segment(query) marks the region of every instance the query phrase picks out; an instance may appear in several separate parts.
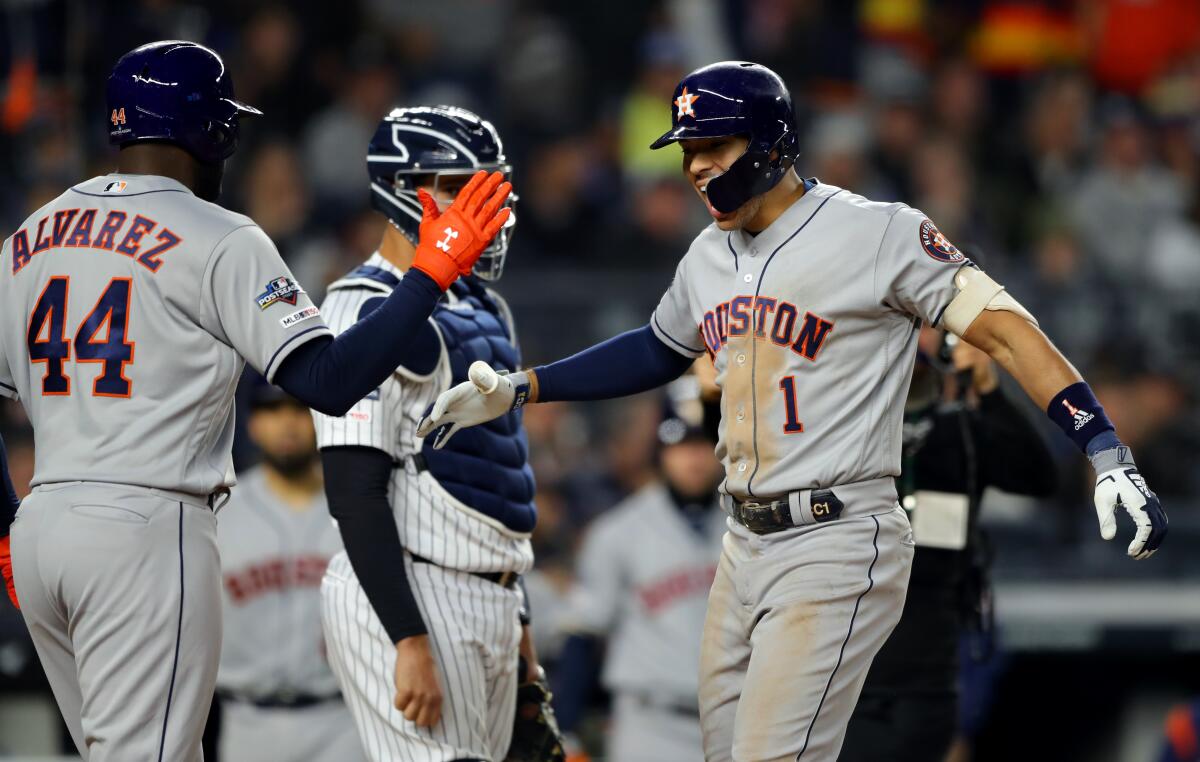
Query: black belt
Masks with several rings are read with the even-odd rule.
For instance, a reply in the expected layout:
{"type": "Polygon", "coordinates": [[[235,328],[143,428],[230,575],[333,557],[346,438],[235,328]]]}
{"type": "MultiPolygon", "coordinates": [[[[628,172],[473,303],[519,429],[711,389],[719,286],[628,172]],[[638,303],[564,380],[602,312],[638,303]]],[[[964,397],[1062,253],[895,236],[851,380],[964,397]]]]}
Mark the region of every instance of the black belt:
{"type": "MultiPolygon", "coordinates": [[[[794,521],[790,500],[785,497],[780,499],[764,502],[732,500],[730,513],[735,520],[753,532],[760,535],[773,533],[801,526],[794,521]]],[[[829,488],[811,491],[810,501],[815,519],[819,524],[838,518],[845,506],[829,488]]]]}
{"type": "Polygon", "coordinates": [[[663,700],[648,694],[635,694],[635,698],[642,709],[654,709],[689,718],[698,718],[700,714],[698,704],[694,703],[663,700]]]}
{"type": "MultiPolygon", "coordinates": [[[[519,572],[509,571],[502,572],[463,572],[498,585],[511,590],[516,584],[520,576],[519,572]]],[[[441,566],[435,562],[423,557],[410,552],[413,563],[420,563],[441,566]]]]}
{"type": "Polygon", "coordinates": [[[341,700],[341,693],[336,693],[321,695],[302,693],[285,692],[259,697],[249,696],[226,690],[220,690],[216,692],[222,700],[252,705],[259,708],[276,709],[299,709],[330,702],[341,700]]]}
{"type": "Polygon", "coordinates": [[[428,471],[428,464],[422,453],[416,453],[408,457],[408,459],[413,465],[416,471],[419,473],[428,471]]]}

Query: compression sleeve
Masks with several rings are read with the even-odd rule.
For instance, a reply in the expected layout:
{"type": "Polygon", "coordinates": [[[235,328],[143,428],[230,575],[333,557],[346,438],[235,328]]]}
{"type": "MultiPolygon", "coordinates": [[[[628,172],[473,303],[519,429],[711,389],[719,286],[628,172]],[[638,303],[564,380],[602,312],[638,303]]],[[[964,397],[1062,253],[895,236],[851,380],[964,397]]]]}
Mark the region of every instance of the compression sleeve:
{"type": "Polygon", "coordinates": [[[415,337],[421,337],[428,318],[442,292],[427,274],[410,268],[393,291],[379,306],[335,338],[319,337],[297,348],[286,358],[274,377],[276,384],[311,408],[330,416],[340,417],[404,363],[415,337]]]}
{"type": "Polygon", "coordinates": [[[694,358],[683,355],[669,347],[654,334],[652,327],[648,325],[619,335],[570,357],[535,369],[538,385],[537,402],[598,400],[628,396],[659,387],[683,375],[693,363],[694,358]]]}
{"type": "Polygon", "coordinates": [[[370,604],[393,642],[427,632],[407,577],[402,548],[388,497],[393,461],[385,452],[367,447],[334,447],[321,450],[325,476],[325,487],[331,515],[336,519],[349,560],[370,604]]]}
{"type": "Polygon", "coordinates": [[[601,651],[602,641],[595,636],[574,634],[569,636],[564,644],[556,669],[551,678],[554,711],[560,728],[564,733],[575,733],[596,687],[597,678],[602,666],[601,651]]]}

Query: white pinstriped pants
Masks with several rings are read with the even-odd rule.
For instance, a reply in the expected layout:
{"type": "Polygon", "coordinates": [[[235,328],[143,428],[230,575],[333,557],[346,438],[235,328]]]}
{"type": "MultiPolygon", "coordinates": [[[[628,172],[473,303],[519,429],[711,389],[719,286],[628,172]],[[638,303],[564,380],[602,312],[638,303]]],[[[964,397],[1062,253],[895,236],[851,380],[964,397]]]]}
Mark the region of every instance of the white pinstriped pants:
{"type": "Polygon", "coordinates": [[[444,696],[441,721],[432,728],[418,728],[393,707],[395,648],[372,609],[344,551],[332,558],[321,586],[323,623],[330,663],[354,718],[366,755],[374,762],[448,762],[461,759],[503,760],[510,744],[514,719],[520,625],[518,619],[520,593],[463,572],[405,560],[414,594],[426,624],[444,696]]]}

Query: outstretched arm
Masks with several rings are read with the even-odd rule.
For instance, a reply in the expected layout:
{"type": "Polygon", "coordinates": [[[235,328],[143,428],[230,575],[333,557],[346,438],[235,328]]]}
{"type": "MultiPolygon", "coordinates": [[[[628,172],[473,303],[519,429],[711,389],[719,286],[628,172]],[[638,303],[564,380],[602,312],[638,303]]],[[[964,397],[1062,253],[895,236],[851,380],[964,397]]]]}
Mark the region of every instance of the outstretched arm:
{"type": "Polygon", "coordinates": [[[989,354],[1017,380],[1025,391],[1090,459],[1097,474],[1095,505],[1104,539],[1112,539],[1116,533],[1115,509],[1119,506],[1127,511],[1138,527],[1127,553],[1136,559],[1148,558],[1160,545],[1167,532],[1167,518],[1156,496],[1147,486],[1137,469],[1128,448],[1117,438],[1115,430],[1090,388],[1075,369],[1038,328],[1015,311],[990,309],[981,311],[962,335],[965,340],[989,354]]]}
{"type": "Polygon", "coordinates": [[[1014,377],[1033,401],[1042,409],[1046,408],[1059,391],[1082,380],[1081,375],[1053,345],[1041,330],[1016,313],[1005,311],[984,311],[973,321],[963,337],[966,341],[985,352],[1014,377]]]}
{"type": "Polygon", "coordinates": [[[423,437],[442,426],[433,446],[440,449],[458,429],[485,423],[529,402],[598,400],[627,396],[659,387],[681,376],[692,364],[693,358],[679,353],[661,341],[649,325],[620,335],[563,360],[545,366],[501,376],[483,362],[473,363],[469,370],[469,379],[440,395],[431,412],[420,424],[416,433],[423,437]]]}

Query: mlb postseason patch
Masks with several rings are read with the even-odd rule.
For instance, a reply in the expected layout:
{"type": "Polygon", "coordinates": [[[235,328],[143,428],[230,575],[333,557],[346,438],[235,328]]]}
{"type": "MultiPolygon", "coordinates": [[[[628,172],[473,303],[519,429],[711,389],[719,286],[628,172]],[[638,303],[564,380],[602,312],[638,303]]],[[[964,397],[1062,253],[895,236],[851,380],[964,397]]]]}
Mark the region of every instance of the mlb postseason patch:
{"type": "Polygon", "coordinates": [[[930,220],[926,219],[921,224],[919,231],[920,241],[927,254],[932,258],[941,262],[954,263],[962,263],[966,258],[937,228],[930,220]]]}
{"type": "Polygon", "coordinates": [[[279,277],[269,282],[266,286],[264,292],[256,297],[257,305],[263,310],[278,302],[295,305],[299,294],[304,293],[303,289],[294,281],[286,277],[279,277]]]}
{"type": "Polygon", "coordinates": [[[284,328],[289,328],[297,324],[320,314],[318,306],[309,306],[288,315],[280,319],[280,325],[284,328]]]}

